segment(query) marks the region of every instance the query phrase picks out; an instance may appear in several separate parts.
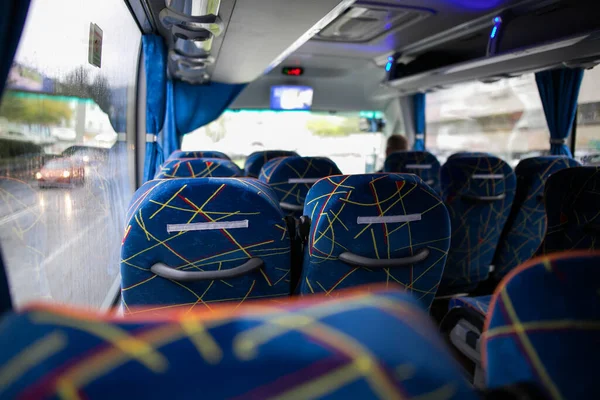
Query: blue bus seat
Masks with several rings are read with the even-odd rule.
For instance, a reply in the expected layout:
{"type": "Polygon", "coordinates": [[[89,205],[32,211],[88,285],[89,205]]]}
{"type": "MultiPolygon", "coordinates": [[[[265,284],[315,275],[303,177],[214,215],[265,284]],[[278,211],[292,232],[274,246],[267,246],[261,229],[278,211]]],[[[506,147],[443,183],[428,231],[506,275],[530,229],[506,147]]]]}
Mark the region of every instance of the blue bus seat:
{"type": "Polygon", "coordinates": [[[494,268],[492,275],[496,281],[502,278],[512,269],[528,260],[535,254],[543,240],[547,226],[544,202],[544,185],[549,176],[563,169],[581,166],[576,160],[567,157],[557,156],[545,156],[525,159],[518,164],[515,170],[517,181],[516,193],[511,212],[500,239],[493,262],[494,268]]]}
{"type": "Polygon", "coordinates": [[[600,387],[597,381],[597,362],[600,357],[600,300],[600,252],[574,251],[540,257],[518,267],[507,275],[497,289],[491,301],[482,339],[483,361],[485,367],[487,386],[492,389],[520,382],[528,382],[538,387],[548,399],[600,399],[600,387]]]}
{"type": "Polygon", "coordinates": [[[289,157],[282,157],[270,160],[263,167],[260,174],[259,179],[270,186],[278,196],[281,208],[291,216],[301,217],[304,207],[304,202],[307,194],[312,185],[317,181],[322,178],[334,175],[340,175],[342,173],[334,162],[328,158],[322,157],[308,157],[293,156],[289,157]]]}
{"type": "Polygon", "coordinates": [[[247,158],[245,162],[244,170],[245,176],[250,177],[258,178],[261,170],[264,165],[269,161],[275,158],[281,157],[298,156],[296,152],[292,151],[278,150],[269,150],[265,151],[261,151],[250,154],[247,158]]]}
{"type": "Polygon", "coordinates": [[[577,249],[586,250],[594,250],[599,249],[600,223],[600,168],[592,167],[578,167],[560,171],[551,176],[547,181],[545,193],[546,209],[548,224],[546,235],[538,253],[543,254],[577,249]]]}
{"type": "Polygon", "coordinates": [[[448,259],[438,294],[443,296],[471,291],[488,278],[491,265],[501,233],[510,211],[515,193],[516,180],[512,168],[499,158],[491,156],[463,156],[449,159],[441,169],[441,179],[442,195],[449,212],[452,230],[452,239],[448,259]]]}
{"type": "Polygon", "coordinates": [[[214,302],[229,300],[242,302],[247,299],[286,296],[290,294],[290,239],[286,222],[275,195],[268,186],[257,180],[242,178],[202,178],[198,179],[177,179],[149,181],[137,190],[127,214],[126,227],[121,250],[122,301],[126,311],[131,307],[151,304],[168,306],[207,307],[214,302]]]}
{"type": "Polygon", "coordinates": [[[436,192],[440,193],[440,163],[434,155],[425,151],[401,151],[390,154],[386,159],[384,165],[383,172],[392,173],[412,173],[418,176],[427,184],[433,188],[436,192]]]}
{"type": "Polygon", "coordinates": [[[446,208],[438,195],[415,174],[385,174],[339,175],[320,180],[310,190],[306,200],[304,212],[312,221],[309,237],[305,250],[300,290],[302,294],[325,292],[329,294],[339,289],[367,283],[397,283],[421,300],[428,309],[436,293],[445,263],[450,242],[450,222],[446,208]]]}
{"type": "Polygon", "coordinates": [[[293,398],[359,399],[382,398],[422,399],[442,397],[451,400],[475,400],[479,397],[466,381],[436,329],[418,302],[412,297],[397,290],[372,287],[346,293],[335,299],[323,296],[311,299],[282,301],[277,307],[261,302],[249,302],[240,307],[233,304],[190,313],[165,313],[151,318],[133,317],[121,319],[84,311],[50,306],[36,306],[8,316],[0,323],[0,340],[11,346],[0,346],[0,370],[11,367],[0,389],[0,396],[7,398],[34,398],[77,397],[91,400],[117,398],[163,399],[167,398],[242,399],[293,398]]]}
{"type": "Polygon", "coordinates": [[[243,175],[240,168],[231,161],[217,158],[198,158],[196,159],[175,159],[167,161],[163,164],[157,172],[154,179],[189,178],[220,177],[239,177],[243,175]]]}
{"type": "Polygon", "coordinates": [[[169,156],[167,160],[179,159],[196,158],[217,158],[226,160],[230,160],[230,157],[224,153],[219,151],[188,151],[176,150],[169,156]]]}

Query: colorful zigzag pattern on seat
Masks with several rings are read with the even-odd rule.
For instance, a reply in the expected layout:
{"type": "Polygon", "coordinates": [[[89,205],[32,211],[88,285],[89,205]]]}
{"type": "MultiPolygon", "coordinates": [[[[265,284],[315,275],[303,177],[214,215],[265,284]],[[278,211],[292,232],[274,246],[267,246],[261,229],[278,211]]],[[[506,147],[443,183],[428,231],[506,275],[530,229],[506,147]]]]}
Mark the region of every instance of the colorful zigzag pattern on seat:
{"type": "Polygon", "coordinates": [[[165,307],[181,306],[186,308],[203,307],[210,308],[210,303],[228,300],[241,302],[253,298],[286,296],[290,294],[290,241],[285,220],[275,195],[268,186],[257,180],[242,178],[204,178],[190,179],[155,180],[145,183],[135,194],[127,214],[125,235],[122,243],[121,256],[122,300],[127,313],[130,307],[150,304],[165,307]],[[150,269],[158,262],[180,271],[221,271],[237,267],[247,262],[251,258],[261,258],[264,263],[263,268],[245,275],[225,280],[207,280],[191,282],[174,281],[154,274],[150,269]]]}
{"type": "Polygon", "coordinates": [[[487,314],[492,295],[486,295],[488,296],[464,297],[455,297],[449,300],[449,310],[450,310],[456,307],[466,307],[475,311],[480,314],[484,316],[487,314]]]}
{"type": "Polygon", "coordinates": [[[117,319],[65,309],[37,306],[6,317],[0,324],[0,340],[11,345],[0,346],[0,398],[84,398],[89,400],[123,398],[158,399],[175,398],[229,399],[320,398],[329,399],[370,398],[393,399],[417,399],[434,398],[472,400],[479,398],[467,383],[427,315],[413,298],[396,290],[364,289],[335,299],[312,298],[301,301],[283,301],[278,304],[259,302],[248,303],[239,308],[234,305],[217,307],[216,312],[207,311],[157,316],[150,319],[135,317],[117,319]]]}
{"type": "Polygon", "coordinates": [[[592,167],[579,167],[560,171],[551,176],[547,181],[545,193],[546,209],[548,224],[547,233],[537,254],[549,254],[555,252],[580,249],[595,250],[600,249],[600,242],[598,238],[600,234],[600,168],[592,167]]]}
{"type": "Polygon", "coordinates": [[[176,150],[169,156],[168,160],[178,159],[197,158],[217,158],[227,160],[231,158],[224,153],[219,151],[188,151],[176,150]]]}
{"type": "Polygon", "coordinates": [[[452,229],[452,239],[448,259],[440,287],[439,295],[446,295],[470,291],[488,278],[489,271],[500,236],[510,211],[515,193],[516,180],[512,168],[499,158],[491,156],[463,156],[449,159],[441,170],[442,195],[449,212],[452,229]]]}
{"type": "Polygon", "coordinates": [[[275,158],[281,157],[298,156],[296,152],[291,151],[277,150],[270,150],[264,151],[255,152],[249,155],[245,162],[244,172],[247,177],[251,177],[258,178],[261,170],[264,165],[269,161],[275,158]]]}
{"type": "Polygon", "coordinates": [[[548,399],[600,399],[600,387],[597,381],[597,361],[600,356],[599,340],[600,336],[600,252],[579,251],[554,254],[537,258],[516,268],[507,275],[496,290],[491,301],[483,336],[483,358],[488,388],[496,388],[519,383],[532,383],[545,392],[548,399]]]}
{"type": "Polygon", "coordinates": [[[580,165],[576,160],[567,157],[553,156],[527,158],[520,162],[515,170],[517,181],[517,186],[515,198],[510,215],[505,226],[496,251],[493,263],[494,267],[493,275],[495,279],[501,278],[514,268],[530,259],[535,254],[543,240],[546,233],[547,222],[543,196],[545,183],[549,176],[563,169],[576,167],[580,165]]]}
{"type": "Polygon", "coordinates": [[[320,180],[310,190],[306,200],[304,213],[312,219],[312,225],[305,251],[300,291],[304,294],[324,292],[333,296],[338,289],[369,283],[383,282],[389,284],[399,284],[418,298],[429,308],[437,291],[446,260],[450,239],[450,229],[448,211],[437,194],[419,178],[410,174],[368,174],[364,175],[339,175],[320,180]],[[405,258],[427,253],[426,258],[411,264],[393,268],[369,268],[364,265],[349,265],[339,259],[342,253],[349,253],[377,260],[405,258]]]}
{"type": "Polygon", "coordinates": [[[215,158],[199,158],[197,159],[175,159],[167,161],[163,164],[157,172],[154,179],[190,178],[219,177],[237,177],[242,175],[241,170],[232,161],[215,158]]]}
{"type": "Polygon", "coordinates": [[[293,216],[297,217],[301,216],[306,196],[309,190],[315,182],[322,178],[334,175],[340,175],[342,173],[334,162],[328,158],[320,157],[308,157],[292,156],[290,157],[282,157],[271,160],[264,165],[260,174],[259,179],[269,185],[277,195],[283,210],[293,216]]]}
{"type": "Polygon", "coordinates": [[[436,192],[440,193],[440,163],[434,155],[425,151],[402,151],[390,154],[385,161],[383,171],[390,173],[411,173],[417,175],[427,184],[433,188],[436,192]]]}

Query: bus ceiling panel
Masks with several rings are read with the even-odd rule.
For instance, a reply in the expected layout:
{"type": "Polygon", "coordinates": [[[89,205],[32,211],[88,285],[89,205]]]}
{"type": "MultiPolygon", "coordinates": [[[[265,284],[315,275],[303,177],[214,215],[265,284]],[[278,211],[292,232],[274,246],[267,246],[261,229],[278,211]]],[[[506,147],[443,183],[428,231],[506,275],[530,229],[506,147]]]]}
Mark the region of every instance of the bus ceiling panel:
{"type": "Polygon", "coordinates": [[[227,30],[215,64],[212,79],[216,81],[230,83],[243,83],[251,81],[271,70],[327,25],[352,4],[355,0],[326,0],[314,1],[278,0],[245,0],[237,2],[227,26],[227,30]]]}
{"type": "MultiPolygon", "coordinates": [[[[345,111],[368,110],[382,110],[389,101],[388,95],[397,95],[397,91],[381,85],[381,82],[384,78],[384,71],[367,60],[354,60],[352,64],[353,68],[344,70],[334,76],[331,71],[336,69],[333,61],[320,56],[322,62],[314,61],[322,66],[321,70],[308,67],[303,75],[298,77],[292,77],[284,76],[279,69],[259,78],[248,85],[229,108],[236,109],[270,109],[270,95],[272,86],[283,85],[294,85],[311,86],[314,90],[312,109],[319,111],[345,111]]],[[[287,65],[288,59],[282,64],[287,65]]]]}
{"type": "Polygon", "coordinates": [[[402,95],[431,90],[473,80],[490,81],[499,78],[514,76],[532,72],[564,66],[575,67],[589,67],[600,62],[600,31],[566,38],[562,40],[522,49],[507,53],[439,68],[386,82],[389,87],[397,90],[402,95]]]}
{"type": "Polygon", "coordinates": [[[304,52],[321,55],[333,55],[341,57],[352,57],[373,59],[383,55],[385,58],[392,53],[413,47],[450,30],[460,27],[458,33],[464,35],[469,24],[480,19],[491,29],[493,17],[504,10],[526,3],[530,3],[534,0],[358,0],[351,9],[371,7],[375,9],[388,7],[397,10],[403,10],[414,17],[419,14],[428,16],[424,18],[418,18],[406,24],[394,25],[393,21],[389,25],[384,24],[383,33],[363,43],[346,41],[326,41],[323,37],[312,40],[303,48],[304,52]]]}

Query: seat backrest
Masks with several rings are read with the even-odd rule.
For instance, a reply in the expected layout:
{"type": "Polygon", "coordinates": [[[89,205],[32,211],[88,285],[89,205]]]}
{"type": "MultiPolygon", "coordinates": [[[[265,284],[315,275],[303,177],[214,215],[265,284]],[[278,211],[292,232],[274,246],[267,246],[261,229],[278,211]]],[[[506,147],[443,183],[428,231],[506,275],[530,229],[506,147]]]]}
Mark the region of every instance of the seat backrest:
{"type": "Polygon", "coordinates": [[[580,249],[585,250],[592,250],[599,249],[600,245],[599,239],[600,235],[600,168],[594,167],[579,167],[559,171],[548,178],[544,195],[548,225],[545,238],[537,254],[547,254],[560,251],[580,249]]]}
{"type": "Polygon", "coordinates": [[[440,163],[434,155],[425,151],[403,151],[390,154],[385,160],[383,172],[392,173],[411,173],[417,175],[426,183],[439,193],[440,189],[439,181],[440,167],[440,163]]]}
{"type": "Polygon", "coordinates": [[[530,259],[538,249],[545,235],[546,229],[546,216],[543,196],[545,183],[549,176],[563,169],[580,166],[578,162],[571,158],[559,156],[545,156],[525,159],[518,164],[515,171],[517,181],[516,194],[509,217],[504,227],[496,252],[493,263],[494,267],[493,275],[495,279],[501,278],[518,265],[530,259]]]}
{"type": "Polygon", "coordinates": [[[280,157],[299,156],[296,152],[291,151],[277,150],[270,150],[264,151],[255,152],[249,155],[245,162],[244,170],[245,176],[250,177],[258,178],[262,168],[269,160],[280,157]]]}
{"type": "Polygon", "coordinates": [[[482,348],[488,388],[495,388],[523,382],[532,383],[544,391],[547,399],[600,399],[600,387],[597,381],[597,361],[600,356],[598,341],[600,337],[600,252],[589,253],[580,251],[543,256],[525,263],[509,273],[497,288],[491,302],[484,328],[482,348]]]}
{"type": "Polygon", "coordinates": [[[439,295],[444,295],[471,291],[481,282],[488,278],[490,268],[501,233],[510,211],[515,193],[516,181],[512,168],[499,158],[491,156],[466,156],[449,159],[441,170],[441,180],[442,196],[449,211],[452,229],[452,239],[447,263],[440,287],[439,295]]]}
{"type": "Polygon", "coordinates": [[[155,175],[155,179],[190,178],[219,177],[238,177],[242,175],[241,170],[232,161],[215,158],[199,158],[197,159],[175,159],[167,161],[162,165],[155,175]]]}
{"type": "Polygon", "coordinates": [[[485,152],[473,152],[461,151],[463,152],[458,152],[453,154],[449,156],[447,160],[464,157],[484,157],[493,156],[492,154],[485,152]]]}
{"type": "Polygon", "coordinates": [[[6,368],[0,394],[6,398],[49,398],[73,396],[92,400],[118,398],[162,399],[169,398],[233,399],[312,398],[343,399],[416,399],[437,398],[441,392],[444,399],[475,400],[479,398],[464,378],[461,371],[428,316],[414,299],[396,289],[363,288],[336,299],[321,296],[301,301],[281,300],[276,307],[262,302],[217,306],[214,311],[171,313],[146,319],[136,316],[118,319],[78,310],[39,306],[6,317],[0,324],[0,341],[11,345],[0,346],[0,364],[6,368]]]}
{"type": "Polygon", "coordinates": [[[189,151],[175,150],[168,158],[168,160],[178,159],[193,158],[217,158],[226,160],[230,160],[230,157],[224,153],[219,151],[189,151]]]}
{"type": "Polygon", "coordinates": [[[242,301],[252,298],[285,296],[290,294],[290,241],[284,216],[271,189],[260,181],[243,178],[203,178],[199,179],[178,179],[149,181],[137,190],[127,214],[126,230],[121,249],[122,300],[126,308],[148,304],[199,306],[226,300],[242,301]],[[221,273],[243,265],[255,258],[262,260],[262,266],[236,277],[221,277],[221,273]],[[217,278],[193,276],[205,271],[220,271],[217,278]],[[168,274],[164,274],[165,266],[169,268],[168,274]],[[170,275],[181,275],[174,279],[170,275]]]}
{"type": "Polygon", "coordinates": [[[307,194],[312,185],[317,181],[322,178],[334,175],[340,175],[342,173],[333,161],[324,157],[306,157],[294,156],[292,157],[282,157],[271,160],[264,165],[259,176],[259,180],[265,182],[274,190],[278,197],[283,210],[289,214],[297,217],[301,216],[304,208],[304,202],[307,194]]]}
{"type": "Polygon", "coordinates": [[[382,282],[399,284],[419,298],[426,307],[430,307],[437,290],[446,259],[450,241],[450,229],[448,213],[438,194],[414,174],[366,174],[362,175],[339,175],[320,180],[310,190],[306,200],[304,212],[312,221],[308,242],[305,250],[300,290],[302,294],[324,292],[328,293],[343,288],[368,283],[382,282]]]}

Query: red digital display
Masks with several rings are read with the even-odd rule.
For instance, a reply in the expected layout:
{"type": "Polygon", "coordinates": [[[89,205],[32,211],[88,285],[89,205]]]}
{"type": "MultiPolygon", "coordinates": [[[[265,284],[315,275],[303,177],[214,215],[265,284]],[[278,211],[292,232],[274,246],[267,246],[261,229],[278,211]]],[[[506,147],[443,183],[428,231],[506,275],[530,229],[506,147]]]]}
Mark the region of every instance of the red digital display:
{"type": "Polygon", "coordinates": [[[303,75],[304,71],[304,69],[300,67],[283,67],[282,72],[284,75],[291,76],[299,76],[303,75]]]}

